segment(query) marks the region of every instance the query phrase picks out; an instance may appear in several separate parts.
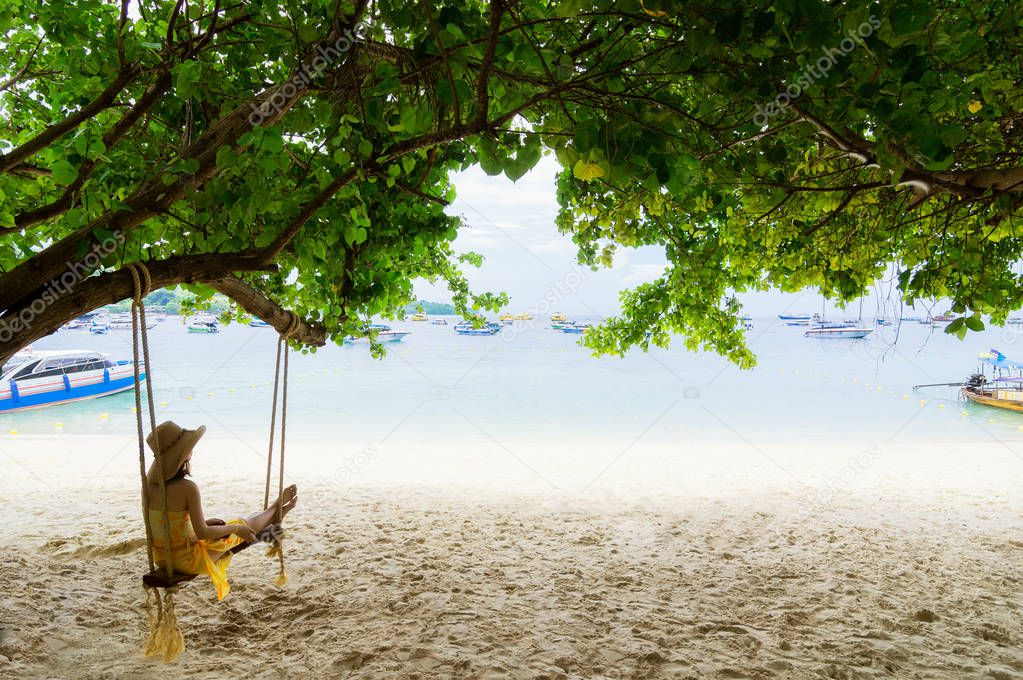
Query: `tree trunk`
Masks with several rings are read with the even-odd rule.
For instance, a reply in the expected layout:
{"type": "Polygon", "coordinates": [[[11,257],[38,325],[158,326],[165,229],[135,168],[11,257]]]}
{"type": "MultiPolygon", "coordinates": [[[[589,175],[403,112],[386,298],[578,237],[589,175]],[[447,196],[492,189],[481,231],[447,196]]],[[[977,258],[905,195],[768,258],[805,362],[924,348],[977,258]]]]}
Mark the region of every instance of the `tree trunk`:
{"type": "MultiPolygon", "coordinates": [[[[126,268],[64,284],[59,281],[46,288],[39,297],[16,309],[8,310],[0,320],[0,365],[7,361],[14,353],[33,342],[54,332],[67,322],[87,312],[134,296],[133,276],[126,268]]],[[[145,263],[150,273],[153,290],[182,283],[206,283],[236,299],[246,310],[264,320],[280,332],[286,331],[292,317],[277,304],[228,273],[234,271],[275,271],[276,265],[266,263],[259,255],[235,254],[209,254],[179,257],[145,263]]],[[[292,337],[297,343],[321,347],[326,341],[325,330],[302,321],[292,337]]]]}

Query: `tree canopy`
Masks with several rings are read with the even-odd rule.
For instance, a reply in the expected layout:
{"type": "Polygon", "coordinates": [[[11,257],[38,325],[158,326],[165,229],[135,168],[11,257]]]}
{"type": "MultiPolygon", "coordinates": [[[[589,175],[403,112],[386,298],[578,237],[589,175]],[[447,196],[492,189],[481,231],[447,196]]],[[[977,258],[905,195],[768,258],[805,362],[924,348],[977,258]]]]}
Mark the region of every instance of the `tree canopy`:
{"type": "Polygon", "coordinates": [[[587,345],[609,354],[682,336],[687,346],[713,349],[749,366],[736,295],[749,290],[819,288],[831,298],[854,299],[894,264],[905,300],[948,297],[976,329],[982,313],[999,320],[1023,303],[1020,275],[1023,113],[1023,8],[1015,1],[905,0],[894,3],[806,0],[612,0],[416,2],[366,1],[70,0],[52,3],[0,0],[0,359],[83,312],[132,295],[128,263],[145,261],[157,288],[187,283],[204,296],[219,291],[283,331],[291,309],[304,319],[296,340],[312,346],[351,332],[372,315],[392,313],[412,302],[415,279],[445,280],[460,311],[498,309],[503,296],[469,291],[460,267],[479,265],[479,257],[452,249],[460,223],[443,210],[454,194],[451,173],[472,166],[517,180],[548,152],[560,161],[558,228],[577,243],[582,263],[610,264],[618,247],[662,246],[669,262],[662,278],[622,294],[622,312],[586,335],[587,345]]]}

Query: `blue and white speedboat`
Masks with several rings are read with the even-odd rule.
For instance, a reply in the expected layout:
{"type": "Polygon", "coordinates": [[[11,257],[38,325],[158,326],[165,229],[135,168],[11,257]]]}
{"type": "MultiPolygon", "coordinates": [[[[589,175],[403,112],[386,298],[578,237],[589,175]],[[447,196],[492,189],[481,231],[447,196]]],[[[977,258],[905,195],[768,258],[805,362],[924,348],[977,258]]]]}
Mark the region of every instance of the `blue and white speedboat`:
{"type": "MultiPolygon", "coordinates": [[[[87,350],[60,350],[21,353],[5,367],[0,375],[0,414],[63,404],[110,395],[132,389],[134,385],[134,370],[131,360],[113,361],[103,354],[87,350]]],[[[145,373],[140,371],[140,379],[145,380],[145,373]]]]}
{"type": "Polygon", "coordinates": [[[455,333],[459,335],[474,336],[490,336],[499,332],[502,328],[502,324],[490,322],[478,328],[469,322],[461,322],[454,327],[455,333]]]}

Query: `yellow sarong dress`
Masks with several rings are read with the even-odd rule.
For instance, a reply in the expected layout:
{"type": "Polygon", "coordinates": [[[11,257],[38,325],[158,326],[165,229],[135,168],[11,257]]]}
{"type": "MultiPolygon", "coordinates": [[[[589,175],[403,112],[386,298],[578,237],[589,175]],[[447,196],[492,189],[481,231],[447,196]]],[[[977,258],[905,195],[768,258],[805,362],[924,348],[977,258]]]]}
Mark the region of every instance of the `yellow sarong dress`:
{"type": "MultiPolygon", "coordinates": [[[[230,591],[226,570],[231,561],[232,553],[226,551],[244,542],[242,538],[235,534],[213,540],[198,539],[193,530],[189,513],[185,511],[168,511],[171,537],[170,542],[172,563],[175,573],[198,574],[208,574],[216,589],[218,600],[222,600],[230,591]],[[212,561],[210,553],[225,552],[218,560],[212,561]]],[[[167,541],[163,510],[150,508],[150,520],[153,537],[153,555],[155,563],[162,568],[166,561],[166,551],[167,541]]],[[[226,524],[239,524],[245,521],[240,519],[233,519],[226,524]]]]}

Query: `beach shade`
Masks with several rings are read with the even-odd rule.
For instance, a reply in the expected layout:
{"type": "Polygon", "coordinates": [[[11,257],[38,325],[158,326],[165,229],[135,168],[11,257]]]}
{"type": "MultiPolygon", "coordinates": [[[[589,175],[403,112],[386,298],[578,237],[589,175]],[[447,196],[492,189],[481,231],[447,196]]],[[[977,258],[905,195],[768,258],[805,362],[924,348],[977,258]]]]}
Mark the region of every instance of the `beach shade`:
{"type": "Polygon", "coordinates": [[[1023,363],[1014,361],[1009,359],[1002,353],[996,349],[992,349],[987,352],[980,353],[978,356],[981,362],[992,366],[996,368],[1007,369],[1023,369],[1023,363]]]}

